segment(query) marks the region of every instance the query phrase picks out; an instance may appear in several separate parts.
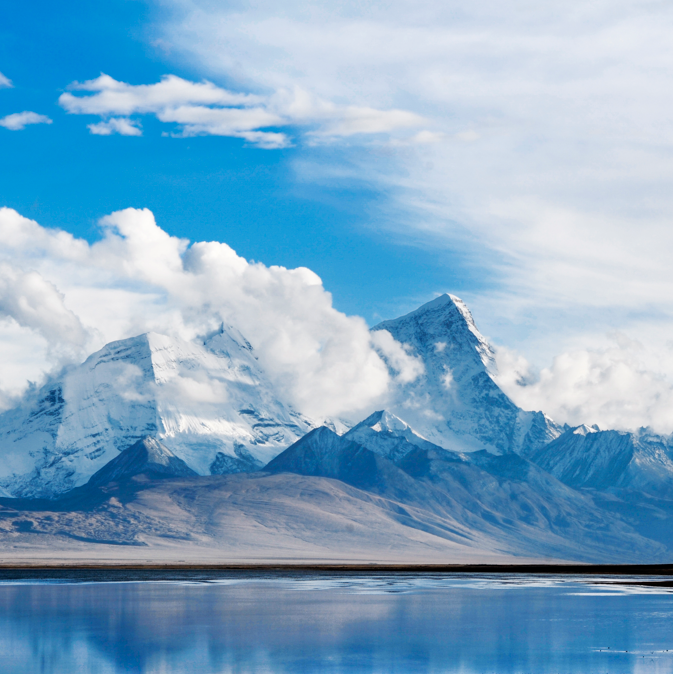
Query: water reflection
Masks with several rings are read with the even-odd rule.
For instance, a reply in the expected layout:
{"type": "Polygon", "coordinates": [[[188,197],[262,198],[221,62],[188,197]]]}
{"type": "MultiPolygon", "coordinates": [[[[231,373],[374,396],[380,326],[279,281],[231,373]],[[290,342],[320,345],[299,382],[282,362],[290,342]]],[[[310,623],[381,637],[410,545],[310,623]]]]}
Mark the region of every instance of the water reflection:
{"type": "Polygon", "coordinates": [[[502,578],[379,576],[309,576],[285,577],[224,574],[218,577],[183,577],[163,583],[132,578],[129,582],[56,582],[0,582],[0,670],[10,673],[39,672],[153,672],[277,672],[462,672],[466,673],[573,672],[673,672],[673,599],[673,595],[654,589],[635,590],[626,586],[612,590],[603,586],[553,579],[514,583],[502,578]]]}

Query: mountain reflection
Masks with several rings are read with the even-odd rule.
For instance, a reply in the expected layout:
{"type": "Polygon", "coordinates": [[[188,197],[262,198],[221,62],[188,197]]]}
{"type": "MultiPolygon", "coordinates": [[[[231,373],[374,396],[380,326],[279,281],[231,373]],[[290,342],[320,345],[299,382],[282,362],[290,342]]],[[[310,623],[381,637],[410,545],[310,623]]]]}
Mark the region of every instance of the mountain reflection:
{"type": "Polygon", "coordinates": [[[571,583],[509,585],[454,579],[415,584],[407,578],[373,579],[249,578],[222,582],[141,582],[0,584],[0,649],[3,672],[138,672],[428,672],[613,671],[673,671],[672,637],[669,626],[673,611],[673,596],[665,593],[615,593],[571,583]]]}

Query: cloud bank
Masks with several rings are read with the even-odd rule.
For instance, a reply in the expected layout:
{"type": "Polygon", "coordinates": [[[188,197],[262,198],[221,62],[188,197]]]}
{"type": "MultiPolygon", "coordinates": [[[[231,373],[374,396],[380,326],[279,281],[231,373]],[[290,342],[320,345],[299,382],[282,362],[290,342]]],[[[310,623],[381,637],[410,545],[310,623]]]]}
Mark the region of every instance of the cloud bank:
{"type": "MultiPolygon", "coordinates": [[[[582,424],[598,424],[601,429],[631,430],[646,426],[659,433],[673,433],[673,389],[670,378],[663,374],[659,363],[652,363],[642,344],[621,334],[613,334],[611,347],[597,349],[580,349],[557,356],[550,367],[535,372],[527,361],[515,353],[501,348],[496,352],[500,371],[499,384],[514,401],[525,409],[542,409],[559,422],[576,426],[582,424]]],[[[659,354],[670,368],[673,357],[673,342],[659,354]]]]}
{"type": "Polygon", "coordinates": [[[0,72],[0,88],[9,88],[13,87],[11,80],[10,80],[4,75],[0,72]]]}
{"type": "MultiPolygon", "coordinates": [[[[238,328],[254,346],[261,363],[290,402],[304,413],[317,418],[352,413],[382,402],[395,376],[408,380],[418,375],[419,365],[394,339],[373,342],[363,319],[347,316],[333,309],[331,296],[323,287],[319,277],[306,268],[290,269],[245,261],[223,242],[190,242],[169,236],[156,223],[150,210],[126,209],[101,219],[102,239],[92,244],[59,230],[47,229],[6,207],[0,211],[0,319],[0,342],[10,343],[20,362],[30,360],[30,354],[39,353],[43,370],[79,360],[107,342],[151,331],[192,339],[211,332],[224,323],[238,328]],[[385,362],[390,361],[398,375],[391,375],[385,362]]],[[[26,384],[17,371],[4,372],[0,387],[8,396],[26,384]]]]}
{"type": "Polygon", "coordinates": [[[138,120],[130,119],[131,115],[153,115],[162,122],[173,125],[176,135],[187,136],[208,135],[238,137],[265,149],[278,149],[292,144],[289,134],[264,129],[293,126],[308,127],[308,136],[325,139],[363,134],[381,134],[422,125],[425,121],[420,115],[403,110],[381,110],[351,105],[339,106],[309,94],[296,87],[291,90],[282,89],[265,96],[232,92],[207,81],[191,82],[173,75],[166,76],[158,83],[147,85],[133,85],[118,81],[102,73],[98,78],[82,83],[72,83],[70,90],[60,95],[59,102],[68,113],[101,116],[103,121],[88,126],[92,134],[105,135],[117,134],[135,136],[142,134],[138,120]]]}

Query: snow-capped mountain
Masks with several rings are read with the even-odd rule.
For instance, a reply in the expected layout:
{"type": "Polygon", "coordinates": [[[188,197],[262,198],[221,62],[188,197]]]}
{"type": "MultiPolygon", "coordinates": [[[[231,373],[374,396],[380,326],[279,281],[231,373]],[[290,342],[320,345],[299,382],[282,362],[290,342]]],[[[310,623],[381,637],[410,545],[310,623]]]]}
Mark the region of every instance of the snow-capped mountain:
{"type": "Polygon", "coordinates": [[[371,451],[394,461],[400,459],[416,447],[434,449],[438,447],[419,435],[404,421],[390,412],[383,410],[374,413],[345,433],[343,437],[354,442],[371,451]]]}
{"type": "MultiPolygon", "coordinates": [[[[373,330],[386,330],[423,362],[425,372],[413,382],[399,387],[389,409],[406,422],[395,421],[397,430],[409,421],[410,426],[403,432],[417,434],[442,447],[463,452],[485,449],[496,454],[518,453],[569,486],[577,489],[610,490],[628,490],[666,499],[673,498],[673,437],[662,437],[644,428],[637,432],[602,431],[595,427],[562,428],[541,412],[522,411],[512,402],[496,383],[497,368],[493,350],[478,330],[468,308],[455,296],[443,295],[405,316],[376,325],[373,330]]],[[[390,436],[393,427],[372,435],[370,417],[349,432],[360,435],[359,441],[373,451],[394,444],[390,436]]]]}
{"type": "MultiPolygon", "coordinates": [[[[287,405],[259,364],[249,343],[233,328],[224,328],[204,340],[191,342],[152,333],[112,343],[26,397],[21,406],[0,416],[0,506],[15,512],[37,512],[28,531],[83,540],[105,540],[144,541],[147,535],[173,538],[176,525],[184,537],[195,521],[210,522],[213,508],[220,512],[251,524],[247,535],[258,536],[260,520],[285,532],[268,545],[294,551],[310,530],[314,546],[327,526],[338,527],[338,545],[348,544],[350,531],[367,532],[384,527],[377,535],[377,549],[393,549],[402,539],[411,551],[422,538],[419,549],[467,549],[470,553],[593,561],[668,561],[673,539],[673,441],[647,432],[600,431],[597,427],[561,428],[540,412],[521,411],[497,386],[495,356],[460,299],[445,295],[398,319],[382,323],[372,330],[387,330],[424,368],[413,382],[395,385],[389,409],[377,411],[350,429],[337,421],[319,428],[287,405]],[[170,513],[182,513],[179,527],[157,506],[171,492],[170,513]],[[283,520],[279,525],[277,500],[284,502],[283,520]],[[236,508],[229,500],[236,493],[236,508]]],[[[212,536],[209,523],[198,536],[212,536]]],[[[229,528],[222,519],[217,536],[229,528]]],[[[320,545],[331,551],[328,535],[320,545]]]]}
{"type": "Polygon", "coordinates": [[[432,442],[449,449],[468,451],[486,449],[498,453],[529,451],[546,444],[560,435],[561,429],[541,412],[530,412],[519,409],[498,386],[494,380],[497,368],[492,348],[478,330],[466,305],[457,297],[445,294],[402,317],[380,323],[371,330],[385,330],[422,360],[425,372],[413,382],[400,386],[390,407],[392,412],[407,420],[416,431],[432,442]]]}
{"type": "Polygon", "coordinates": [[[179,458],[200,476],[258,469],[311,428],[311,424],[279,399],[256,359],[250,344],[234,329],[224,328],[201,344],[151,333],[109,344],[63,376],[29,395],[22,406],[0,415],[0,487],[13,496],[52,496],[85,483],[92,475],[128,447],[146,436],[157,437],[179,458]]]}

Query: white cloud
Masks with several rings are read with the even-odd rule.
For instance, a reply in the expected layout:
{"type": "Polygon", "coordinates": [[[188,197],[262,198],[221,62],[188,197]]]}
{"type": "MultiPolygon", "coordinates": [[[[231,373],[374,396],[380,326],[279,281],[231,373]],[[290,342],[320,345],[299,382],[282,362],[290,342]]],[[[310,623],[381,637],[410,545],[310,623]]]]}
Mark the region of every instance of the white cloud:
{"type": "Polygon", "coordinates": [[[411,382],[415,380],[425,372],[423,361],[419,357],[412,356],[411,349],[397,342],[387,330],[379,330],[372,333],[371,338],[372,342],[390,368],[396,373],[396,379],[402,384],[411,382]]]}
{"type": "Polygon", "coordinates": [[[194,83],[172,75],[165,76],[159,83],[148,85],[132,85],[118,81],[102,73],[98,78],[82,83],[75,83],[70,86],[71,90],[89,92],[93,94],[89,96],[76,96],[68,92],[61,95],[59,102],[69,112],[79,114],[111,115],[126,116],[134,114],[156,113],[179,106],[224,106],[253,105],[259,102],[258,97],[230,92],[220,88],[209,82],[194,83]]]}
{"type": "Polygon", "coordinates": [[[257,128],[282,125],[286,122],[278,115],[258,107],[245,109],[237,108],[211,108],[200,106],[181,106],[160,111],[157,116],[162,122],[175,122],[182,127],[181,135],[186,136],[208,135],[241,137],[266,149],[277,149],[289,145],[289,141],[286,135],[281,133],[256,131],[257,128]]]}
{"type": "Polygon", "coordinates": [[[453,383],[453,378],[452,373],[448,367],[445,367],[445,372],[441,379],[442,384],[445,390],[449,391],[452,387],[453,383]]]}
{"type": "Polygon", "coordinates": [[[478,140],[480,137],[476,131],[472,130],[466,130],[468,131],[459,132],[454,136],[458,139],[467,142],[472,142],[478,140]]]}
{"type": "Polygon", "coordinates": [[[103,74],[96,79],[71,85],[70,89],[76,93],[66,92],[59,97],[60,105],[71,114],[99,115],[104,121],[89,126],[90,132],[101,135],[109,135],[116,132],[125,135],[140,135],[137,122],[129,119],[130,115],[153,114],[162,122],[176,124],[181,136],[209,135],[239,137],[266,149],[274,149],[288,146],[291,142],[286,134],[262,129],[299,125],[313,127],[311,135],[326,138],[344,137],[359,134],[389,134],[397,130],[418,126],[425,121],[420,115],[402,110],[382,110],[354,105],[339,106],[309,94],[296,87],[291,90],[280,90],[265,96],[237,93],[221,88],[210,82],[191,82],[173,75],[165,76],[159,83],[148,85],[130,85],[103,74]]]}
{"type": "Polygon", "coordinates": [[[11,317],[20,325],[34,330],[45,338],[49,343],[73,348],[77,354],[88,339],[86,333],[77,317],[65,305],[63,296],[54,285],[41,276],[38,272],[21,270],[9,264],[0,263],[0,316],[11,317]]]}
{"type": "Polygon", "coordinates": [[[123,118],[113,118],[94,124],[87,125],[90,131],[93,135],[101,135],[106,136],[116,134],[127,136],[142,136],[142,131],[139,122],[123,118]]]}
{"type": "Polygon", "coordinates": [[[9,88],[13,87],[11,80],[10,80],[4,75],[0,72],[0,88],[9,88]]]}
{"type": "Polygon", "coordinates": [[[661,433],[673,433],[673,385],[662,369],[670,367],[673,360],[673,349],[670,345],[660,353],[657,363],[649,363],[642,344],[621,334],[613,334],[611,338],[612,345],[598,349],[583,349],[561,354],[555,358],[551,366],[533,374],[529,365],[521,356],[501,348],[496,353],[500,372],[499,383],[515,402],[526,409],[542,409],[557,421],[575,426],[582,424],[598,424],[600,428],[633,429],[646,425],[661,433]]]}
{"type": "MultiPolygon", "coordinates": [[[[45,370],[69,348],[73,358],[113,340],[151,331],[176,335],[188,340],[217,328],[222,322],[237,327],[252,343],[263,366],[292,403],[307,414],[324,417],[358,411],[382,400],[392,380],[385,361],[390,361],[405,382],[418,375],[418,365],[392,338],[374,345],[364,320],[337,312],[319,277],[306,268],[290,269],[247,262],[225,244],[214,242],[190,242],[172,237],[158,227],[150,210],[126,209],[101,219],[103,238],[91,245],[62,231],[45,228],[4,207],[0,211],[0,313],[12,321],[0,323],[0,341],[13,335],[13,349],[21,351],[16,326],[22,326],[26,351],[20,358],[40,360],[45,370]],[[36,349],[34,334],[43,339],[47,346],[36,349]]],[[[196,382],[193,393],[205,399],[210,395],[204,382],[196,382]]],[[[9,393],[20,387],[20,382],[8,380],[6,374],[2,386],[9,393]]]]}
{"type": "Polygon", "coordinates": [[[28,111],[24,111],[25,112],[11,114],[0,119],[0,126],[1,126],[10,130],[23,130],[27,125],[38,124],[51,124],[52,120],[47,116],[28,111]]]}
{"type": "Polygon", "coordinates": [[[387,133],[402,128],[417,127],[425,122],[421,116],[404,110],[379,110],[365,107],[347,106],[335,121],[327,125],[325,129],[319,132],[321,135],[336,136],[349,136],[357,134],[368,134],[387,133]]]}

